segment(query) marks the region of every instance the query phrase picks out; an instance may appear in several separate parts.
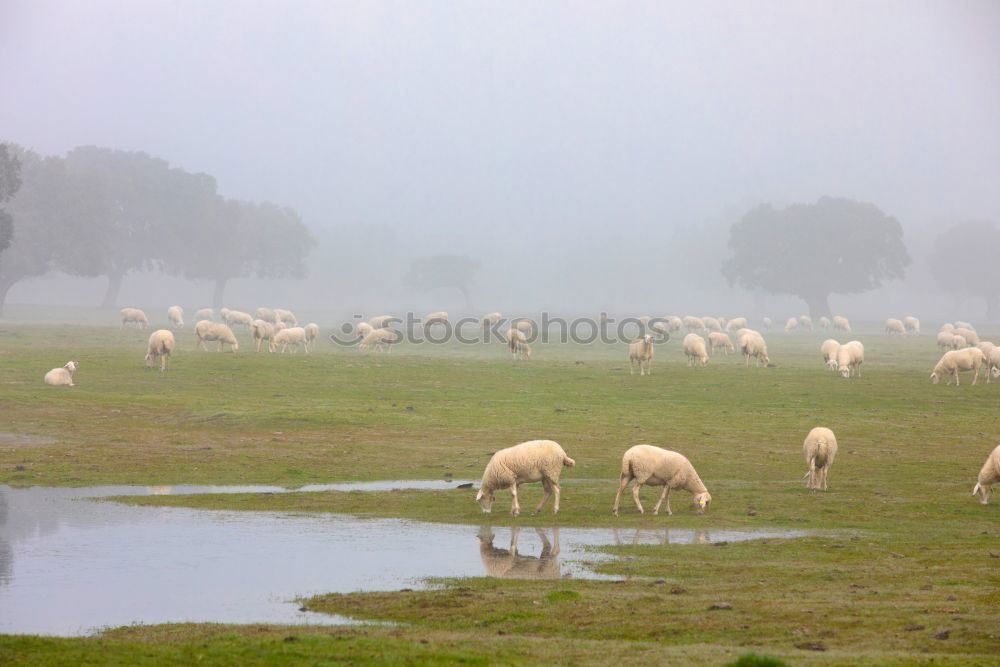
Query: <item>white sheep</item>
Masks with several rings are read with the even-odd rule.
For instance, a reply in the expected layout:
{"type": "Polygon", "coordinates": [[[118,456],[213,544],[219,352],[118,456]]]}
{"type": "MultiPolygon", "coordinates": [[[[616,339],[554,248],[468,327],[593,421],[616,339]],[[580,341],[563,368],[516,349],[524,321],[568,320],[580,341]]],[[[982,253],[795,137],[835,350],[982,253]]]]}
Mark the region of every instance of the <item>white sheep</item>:
{"type": "Polygon", "coordinates": [[[718,350],[722,350],[727,357],[731,352],[735,352],[735,348],[728,334],[721,332],[716,332],[714,331],[709,333],[708,339],[709,341],[709,348],[713,354],[718,350]]]}
{"type": "Polygon", "coordinates": [[[689,332],[702,331],[705,329],[705,324],[701,318],[689,315],[682,318],[683,325],[689,332]]]}
{"type": "Polygon", "coordinates": [[[960,328],[964,328],[975,332],[976,328],[970,323],[964,321],[956,320],[955,323],[955,327],[956,329],[960,328]]]}
{"type": "Polygon", "coordinates": [[[965,348],[969,346],[969,344],[965,337],[960,335],[952,335],[951,340],[952,342],[951,349],[958,350],[965,348]]]}
{"type": "Polygon", "coordinates": [[[722,331],[722,327],[718,319],[714,317],[702,317],[701,319],[705,329],[709,332],[718,332],[722,331]]]}
{"type": "Polygon", "coordinates": [[[371,331],[362,339],[358,347],[359,351],[365,352],[370,349],[387,353],[391,352],[391,345],[397,342],[397,334],[394,330],[378,328],[371,331]]]}
{"type": "Polygon", "coordinates": [[[805,475],[807,488],[815,490],[826,490],[828,472],[834,461],[837,451],[837,443],[834,433],[827,427],[815,427],[808,434],[804,441],[803,448],[806,462],[809,467],[805,475]]]}
{"type": "Polygon", "coordinates": [[[770,331],[773,327],[773,323],[770,317],[764,317],[761,324],[762,328],[766,331],[770,331]]]}
{"type": "Polygon", "coordinates": [[[993,484],[1000,483],[1000,444],[991,451],[978,475],[977,483],[972,492],[972,496],[979,495],[981,504],[986,505],[993,484]]]}
{"type": "Polygon", "coordinates": [[[166,370],[169,363],[169,359],[175,346],[175,339],[173,333],[169,330],[161,329],[152,333],[149,338],[148,343],[147,352],[145,356],[145,364],[147,368],[152,368],[158,358],[161,364],[161,372],[166,370]]]}
{"type": "Polygon", "coordinates": [[[673,315],[668,315],[663,318],[668,324],[668,331],[672,333],[680,331],[683,326],[683,322],[680,317],[673,315]]]}
{"type": "Polygon", "coordinates": [[[293,313],[289,310],[274,308],[274,312],[276,320],[292,327],[296,327],[298,323],[297,319],[293,313]]]}
{"type": "Polygon", "coordinates": [[[304,328],[306,336],[306,342],[311,344],[316,340],[319,335],[320,331],[319,326],[315,323],[308,323],[304,328]]]}
{"type": "Polygon", "coordinates": [[[785,330],[786,333],[789,333],[795,330],[799,327],[799,322],[797,318],[791,317],[786,321],[785,330]]]}
{"type": "Polygon", "coordinates": [[[222,351],[224,344],[229,344],[231,351],[235,353],[239,350],[239,344],[235,336],[232,331],[227,325],[209,320],[201,320],[196,324],[195,331],[198,342],[198,346],[207,351],[205,344],[206,341],[218,341],[219,345],[218,351],[222,351]]]}
{"type": "Polygon", "coordinates": [[[524,332],[519,329],[512,327],[507,332],[506,336],[508,347],[513,359],[518,360],[530,360],[531,353],[531,349],[528,345],[524,332]]]}
{"type": "Polygon", "coordinates": [[[365,322],[359,322],[355,328],[355,331],[362,339],[375,330],[369,323],[365,322]]]}
{"type": "Polygon", "coordinates": [[[737,317],[729,320],[727,323],[726,329],[731,332],[734,332],[740,329],[747,328],[748,322],[746,317],[737,317]]]}
{"type": "Polygon", "coordinates": [[[906,336],[906,330],[903,322],[898,319],[892,318],[888,318],[885,323],[884,331],[886,335],[891,336],[895,335],[902,336],[906,336]]]}
{"type": "Polygon", "coordinates": [[[640,324],[644,327],[648,326],[649,322],[652,318],[651,316],[647,315],[642,315],[637,318],[640,324]]]}
{"type": "Polygon", "coordinates": [[[833,317],[832,322],[832,328],[837,331],[848,333],[851,333],[851,326],[848,318],[838,315],[833,317]]]}
{"type": "Polygon", "coordinates": [[[756,367],[762,364],[766,367],[770,364],[766,343],[763,337],[758,333],[752,330],[748,330],[738,337],[738,346],[746,361],[746,366],[749,367],[750,359],[754,358],[756,367]]]}
{"type": "Polygon", "coordinates": [[[437,311],[428,314],[424,319],[424,326],[429,327],[435,324],[447,324],[449,320],[448,312],[442,311],[437,311]]]}
{"type": "Polygon", "coordinates": [[[250,314],[242,311],[223,309],[220,312],[223,322],[230,326],[241,325],[249,329],[252,327],[254,320],[250,314]]]}
{"type": "Polygon", "coordinates": [[[389,328],[393,322],[393,321],[398,319],[391,315],[382,315],[371,318],[367,323],[374,329],[378,329],[389,328]]]}
{"type": "Polygon", "coordinates": [[[813,328],[813,324],[811,318],[807,315],[802,315],[798,318],[799,320],[799,326],[806,331],[812,332],[813,328]]]}
{"type": "Polygon", "coordinates": [[[206,320],[210,320],[210,321],[214,319],[214,312],[212,308],[203,308],[196,311],[194,317],[196,321],[206,320]]]}
{"type": "Polygon", "coordinates": [[[260,353],[263,342],[267,341],[269,353],[275,351],[274,337],[275,333],[273,324],[261,319],[255,319],[251,327],[252,335],[253,339],[256,343],[256,351],[260,353]]]}
{"type": "MultiPolygon", "coordinates": [[[[991,355],[996,346],[992,342],[988,341],[982,341],[976,346],[982,351],[984,356],[983,361],[983,365],[987,367],[987,371],[989,370],[988,366],[991,355]]],[[[989,375],[988,378],[989,381],[989,375]]]]}
{"type": "Polygon", "coordinates": [[[988,361],[987,378],[987,383],[990,383],[991,378],[1000,376],[1000,347],[994,347],[990,354],[988,361]]]}
{"type": "Polygon", "coordinates": [[[709,361],[709,357],[706,349],[705,340],[699,335],[695,333],[688,333],[683,340],[683,350],[688,362],[689,367],[693,366],[696,359],[703,367],[707,365],[709,361]]]}
{"type": "Polygon", "coordinates": [[[637,362],[640,369],[640,376],[647,375],[651,375],[651,364],[654,353],[653,337],[647,334],[641,338],[629,344],[628,352],[630,368],[630,375],[634,375],[634,367],[637,362]]]}
{"type": "Polygon", "coordinates": [[[683,489],[691,493],[699,509],[697,513],[703,513],[711,501],[711,496],[689,460],[682,454],[651,445],[641,444],[628,448],[623,457],[619,485],[613,507],[613,515],[618,515],[622,492],[633,479],[632,496],[638,510],[642,514],[644,510],[639,498],[640,489],[643,485],[664,486],[663,490],[653,510],[653,515],[658,514],[662,503],[666,500],[666,512],[668,516],[672,514],[669,501],[669,494],[672,489],[683,489]]]}
{"type": "Polygon", "coordinates": [[[905,316],[902,321],[907,333],[909,334],[918,335],[920,334],[920,320],[913,316],[905,316]]]}
{"type": "Polygon", "coordinates": [[[532,354],[532,349],[526,342],[520,341],[516,341],[514,346],[513,353],[515,360],[530,361],[532,354]]]}
{"type": "Polygon", "coordinates": [[[840,343],[833,339],[826,339],[821,346],[821,352],[825,367],[829,370],[837,370],[837,354],[840,347],[840,343]]]}
{"type": "Polygon", "coordinates": [[[550,496],[554,494],[553,514],[558,513],[560,501],[560,490],[559,481],[563,466],[570,467],[575,466],[575,461],[567,456],[562,447],[556,442],[549,440],[532,440],[500,450],[494,453],[484,471],[476,500],[484,513],[490,513],[495,499],[495,491],[510,488],[512,497],[511,514],[516,517],[521,512],[517,492],[520,484],[542,481],[544,497],[534,511],[536,515],[542,508],[550,496]]]}
{"type": "Polygon", "coordinates": [[[273,340],[275,348],[281,346],[281,353],[283,353],[288,349],[289,345],[293,346],[292,353],[295,353],[300,344],[306,353],[309,353],[307,334],[304,328],[300,327],[287,327],[275,333],[273,340]]]}
{"type": "Polygon", "coordinates": [[[954,331],[955,325],[951,323],[944,323],[939,330],[941,332],[946,332],[950,333],[954,331]]]}
{"type": "Polygon", "coordinates": [[[488,328],[502,319],[502,314],[499,312],[493,312],[487,314],[483,316],[482,320],[482,324],[484,328],[488,328]]]}
{"type": "Polygon", "coordinates": [[[519,331],[531,335],[533,328],[533,324],[531,320],[525,319],[521,319],[515,320],[512,324],[515,329],[519,331]]]}
{"type": "Polygon", "coordinates": [[[860,341],[854,340],[840,346],[837,353],[837,370],[843,378],[850,378],[852,374],[861,377],[861,366],[864,361],[864,346],[860,341]]]}
{"type": "Polygon", "coordinates": [[[937,334],[937,347],[943,350],[956,349],[954,340],[955,336],[949,331],[943,330],[937,334]]]}
{"type": "Polygon", "coordinates": [[[121,329],[124,329],[127,324],[132,324],[136,329],[143,330],[149,326],[149,322],[145,313],[141,309],[125,307],[121,309],[120,313],[121,317],[121,329]]]}
{"type": "Polygon", "coordinates": [[[951,332],[955,335],[962,336],[966,341],[968,345],[977,346],[980,341],[978,334],[974,330],[964,327],[957,327],[951,332]]]}
{"type": "Polygon", "coordinates": [[[826,330],[830,329],[831,325],[831,321],[825,316],[821,316],[818,321],[818,323],[821,329],[826,330]]]}
{"type": "Polygon", "coordinates": [[[276,333],[288,327],[283,321],[279,320],[272,325],[275,333],[276,333]]]}
{"type": "Polygon", "coordinates": [[[69,361],[64,367],[52,369],[45,374],[44,379],[44,384],[52,386],[75,386],[73,382],[73,377],[78,364],[76,361],[69,361]]]}
{"type": "Polygon", "coordinates": [[[183,308],[176,305],[168,308],[167,315],[168,320],[173,327],[180,328],[184,326],[183,317],[183,308]]]}
{"type": "Polygon", "coordinates": [[[951,385],[951,377],[955,378],[956,386],[960,386],[959,371],[974,371],[973,386],[977,382],[983,359],[983,352],[977,347],[968,347],[963,349],[949,351],[944,354],[934,368],[930,376],[933,384],[938,384],[942,376],[948,376],[947,385],[951,385]]]}
{"type": "Polygon", "coordinates": [[[273,309],[264,307],[258,307],[255,311],[256,318],[272,324],[278,323],[278,319],[273,309]]]}

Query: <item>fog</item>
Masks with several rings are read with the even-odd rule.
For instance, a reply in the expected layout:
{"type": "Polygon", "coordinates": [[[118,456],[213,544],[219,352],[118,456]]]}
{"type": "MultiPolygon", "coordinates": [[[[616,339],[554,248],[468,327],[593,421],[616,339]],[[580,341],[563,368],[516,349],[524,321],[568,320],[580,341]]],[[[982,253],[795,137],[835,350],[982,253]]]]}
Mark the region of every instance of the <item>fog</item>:
{"type": "MultiPolygon", "coordinates": [[[[294,207],[317,239],[306,280],[234,280],[226,297],[236,307],[275,305],[367,312],[389,309],[532,310],[785,315],[804,311],[801,299],[731,288],[720,272],[731,226],[756,204],[812,203],[827,194],[872,203],[901,223],[911,259],[906,279],[865,294],[832,296],[831,306],[854,317],[983,315],[983,304],[943,293],[928,272],[928,256],[936,235],[958,221],[1000,219],[1000,3],[983,2],[401,2],[89,1],[5,0],[0,6],[0,138],[52,155],[86,144],[144,151],[192,172],[209,172],[227,196],[294,207]],[[418,290],[403,279],[412,260],[438,254],[466,255],[481,262],[467,302],[456,289],[418,290]]],[[[121,292],[122,305],[208,304],[212,285],[148,274],[130,274],[121,292]]],[[[105,281],[51,275],[16,285],[10,302],[97,304],[105,281]]]]}

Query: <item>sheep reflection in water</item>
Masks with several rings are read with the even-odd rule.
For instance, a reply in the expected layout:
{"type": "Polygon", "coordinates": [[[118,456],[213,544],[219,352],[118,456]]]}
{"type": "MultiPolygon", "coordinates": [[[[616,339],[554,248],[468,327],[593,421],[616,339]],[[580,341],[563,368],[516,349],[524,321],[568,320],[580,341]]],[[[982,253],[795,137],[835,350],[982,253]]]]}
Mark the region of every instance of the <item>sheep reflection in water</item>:
{"type": "MultiPolygon", "coordinates": [[[[614,543],[619,546],[627,544],[637,545],[642,544],[657,544],[666,545],[671,543],[669,528],[653,531],[636,528],[630,543],[622,540],[622,531],[617,528],[613,528],[614,543]],[[652,535],[653,539],[648,541],[642,540],[643,533],[652,535]]],[[[703,530],[698,530],[691,533],[687,531],[681,531],[675,534],[674,543],[705,544],[711,544],[711,539],[709,533],[703,530]]]]}
{"type": "Polygon", "coordinates": [[[520,528],[516,526],[511,528],[511,540],[509,549],[498,548],[493,545],[495,535],[490,527],[483,525],[478,534],[481,557],[487,576],[506,578],[537,579],[561,578],[560,563],[558,556],[560,552],[558,527],[552,529],[553,539],[551,543],[543,530],[539,528],[533,528],[541,541],[541,551],[538,556],[524,555],[518,552],[518,543],[520,528]]]}

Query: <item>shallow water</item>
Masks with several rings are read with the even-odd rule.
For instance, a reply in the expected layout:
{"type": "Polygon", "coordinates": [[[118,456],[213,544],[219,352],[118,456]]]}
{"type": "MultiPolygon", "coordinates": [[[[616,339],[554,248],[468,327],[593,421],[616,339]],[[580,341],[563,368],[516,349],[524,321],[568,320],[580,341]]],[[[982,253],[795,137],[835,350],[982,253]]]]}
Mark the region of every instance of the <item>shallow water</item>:
{"type": "MultiPolygon", "coordinates": [[[[102,496],[257,491],[288,492],[280,487],[167,487],[13,488],[0,485],[0,633],[80,635],[105,627],[141,623],[200,621],[232,623],[346,623],[347,618],[298,611],[297,598],[321,593],[420,587],[424,577],[481,575],[525,578],[598,577],[584,563],[599,558],[584,551],[585,545],[626,543],[690,543],[801,536],[803,531],[732,531],[572,529],[494,528],[385,519],[361,519],[345,515],[215,511],[180,508],[139,507],[85,499],[102,496]]],[[[454,488],[459,482],[425,481],[313,485],[299,491],[410,488],[454,488]]]]}

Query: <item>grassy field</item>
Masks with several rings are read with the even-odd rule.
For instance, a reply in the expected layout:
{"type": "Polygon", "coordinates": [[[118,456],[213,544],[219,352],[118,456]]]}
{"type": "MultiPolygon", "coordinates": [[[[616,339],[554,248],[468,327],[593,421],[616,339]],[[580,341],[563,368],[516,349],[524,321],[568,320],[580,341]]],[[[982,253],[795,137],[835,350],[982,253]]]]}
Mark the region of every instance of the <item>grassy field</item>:
{"type": "MultiPolygon", "coordinates": [[[[321,596],[306,603],[311,609],[402,623],[400,627],[316,629],[198,625],[119,629],[88,639],[1,638],[0,662],[190,662],[195,654],[210,662],[365,661],[376,655],[387,661],[585,662],[670,660],[721,664],[751,650],[801,662],[997,664],[1000,660],[1000,502],[982,508],[970,495],[976,474],[1000,434],[1000,385],[933,387],[927,377],[938,355],[932,336],[901,340],[859,335],[867,347],[863,378],[846,381],[822,369],[818,349],[823,335],[768,336],[773,368],[748,370],[735,358],[714,358],[707,369],[687,369],[677,341],[658,347],[651,377],[629,377],[624,347],[539,345],[532,363],[511,363],[499,345],[401,348],[386,356],[366,356],[324,343],[311,356],[197,352],[191,334],[181,334],[171,371],[163,374],[142,369],[146,333],[103,328],[0,325],[0,482],[15,485],[258,483],[286,485],[369,479],[478,478],[492,451],[531,438],[555,438],[578,463],[564,473],[562,513],[518,517],[519,525],[807,529],[813,537],[715,545],[620,546],[607,549],[614,557],[598,567],[623,581],[446,580],[426,591],[321,596]],[[623,450],[642,441],[678,450],[690,457],[715,498],[707,515],[695,516],[685,493],[673,498],[674,516],[639,516],[628,498],[618,519],[610,515],[623,450]],[[826,493],[808,493],[802,485],[802,438],[816,424],[834,428],[841,446],[826,493]],[[71,358],[80,362],[74,389],[44,387],[40,376],[71,358]]],[[[510,525],[508,493],[501,493],[492,516],[481,515],[470,490],[133,497],[126,502],[225,509],[339,512],[456,523],[510,525]]],[[[541,489],[526,487],[521,506],[532,508],[541,489]]]]}

